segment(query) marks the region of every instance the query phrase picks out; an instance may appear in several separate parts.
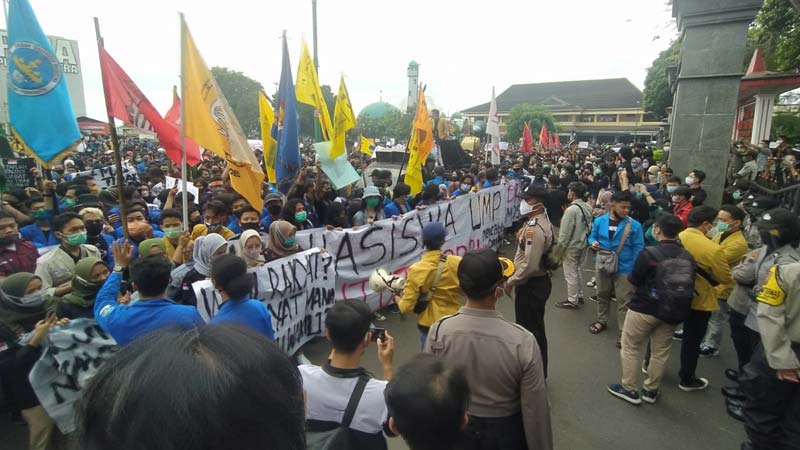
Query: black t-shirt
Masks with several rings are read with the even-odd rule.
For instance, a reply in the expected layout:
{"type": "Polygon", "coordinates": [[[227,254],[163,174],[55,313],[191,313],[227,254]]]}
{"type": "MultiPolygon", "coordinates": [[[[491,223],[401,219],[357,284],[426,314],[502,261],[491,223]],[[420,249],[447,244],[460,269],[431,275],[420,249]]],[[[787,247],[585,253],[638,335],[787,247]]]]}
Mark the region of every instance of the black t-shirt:
{"type": "Polygon", "coordinates": [[[554,226],[559,227],[564,211],[564,206],[568,204],[567,196],[565,192],[559,189],[548,189],[548,197],[545,203],[545,206],[549,220],[554,226]]]}
{"type": "Polygon", "coordinates": [[[696,188],[691,188],[691,196],[693,197],[692,202],[693,206],[701,206],[707,198],[707,194],[703,188],[700,187],[696,188]]]}
{"type": "Polygon", "coordinates": [[[615,234],[618,228],[618,226],[621,221],[622,220],[615,220],[613,215],[609,215],[609,228],[608,226],[609,239],[613,240],[615,234]]]}

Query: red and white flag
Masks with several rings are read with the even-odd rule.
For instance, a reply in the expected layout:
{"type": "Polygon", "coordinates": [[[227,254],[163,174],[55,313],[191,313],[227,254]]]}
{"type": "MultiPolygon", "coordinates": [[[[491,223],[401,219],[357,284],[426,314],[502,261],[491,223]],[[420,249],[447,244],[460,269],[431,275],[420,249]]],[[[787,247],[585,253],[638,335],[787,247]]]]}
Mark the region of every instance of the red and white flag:
{"type": "MultiPolygon", "coordinates": [[[[125,72],[108,53],[105,49],[101,47],[100,51],[101,69],[107,109],[109,115],[145,132],[154,132],[171,160],[177,164],[181,164],[181,145],[179,128],[166,121],[158,112],[125,72]]],[[[197,146],[191,152],[187,141],[187,163],[191,166],[197,165],[200,161],[200,156],[197,146]]],[[[180,117],[180,109],[178,109],[178,117],[180,117]]]]}

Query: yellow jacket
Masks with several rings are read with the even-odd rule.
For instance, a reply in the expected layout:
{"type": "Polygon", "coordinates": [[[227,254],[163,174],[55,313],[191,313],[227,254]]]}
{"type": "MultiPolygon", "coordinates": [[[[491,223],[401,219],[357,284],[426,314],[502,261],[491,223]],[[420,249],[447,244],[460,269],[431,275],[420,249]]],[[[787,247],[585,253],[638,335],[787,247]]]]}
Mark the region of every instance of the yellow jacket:
{"type": "MultiPolygon", "coordinates": [[[[203,224],[199,224],[194,226],[190,235],[190,240],[193,241],[199,237],[208,235],[208,228],[203,224]]],[[[221,235],[226,241],[237,234],[223,226],[218,229],[217,234],[221,235]]]]}
{"type": "MultiPolygon", "coordinates": [[[[713,241],[721,246],[726,258],[728,265],[731,269],[736,266],[742,261],[749,251],[748,244],[743,232],[740,230],[728,235],[720,244],[722,233],[715,236],[713,241]]],[[[731,284],[720,284],[715,289],[717,293],[717,298],[725,300],[729,297],[735,285],[735,282],[731,284]]]]}
{"type": "MultiPolygon", "coordinates": [[[[457,276],[457,269],[462,257],[456,256],[448,256],[437,289],[431,297],[429,305],[423,313],[419,315],[417,321],[419,326],[428,328],[435,322],[445,316],[455,314],[460,309],[464,295],[460,288],[457,276]]],[[[421,292],[429,292],[437,271],[441,252],[437,250],[424,252],[420,261],[410,266],[407,273],[406,282],[403,293],[398,305],[402,313],[412,312],[421,292]]]]}
{"type": "MultiPolygon", "coordinates": [[[[724,250],[721,246],[715,243],[696,228],[687,228],[679,234],[680,241],[684,247],[693,257],[699,269],[704,271],[721,285],[728,285],[734,283],[724,250]]],[[[695,278],[695,295],[692,301],[691,308],[700,311],[714,311],[719,309],[716,290],[706,278],[698,273],[695,278]]]]}

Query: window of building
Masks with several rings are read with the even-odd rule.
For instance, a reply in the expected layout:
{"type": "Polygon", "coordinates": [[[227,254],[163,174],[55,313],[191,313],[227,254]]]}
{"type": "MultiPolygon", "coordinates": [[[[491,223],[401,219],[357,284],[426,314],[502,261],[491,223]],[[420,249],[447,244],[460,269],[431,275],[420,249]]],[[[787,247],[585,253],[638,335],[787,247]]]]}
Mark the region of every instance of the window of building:
{"type": "Polygon", "coordinates": [[[585,122],[583,123],[590,122],[594,122],[594,116],[590,115],[580,115],[578,116],[577,117],[577,122],[585,122]]]}
{"type": "Polygon", "coordinates": [[[571,115],[555,115],[554,117],[557,122],[572,122],[573,120],[573,116],[571,115]]]}
{"type": "Polygon", "coordinates": [[[619,116],[619,121],[622,122],[639,122],[640,120],[640,115],[638,114],[623,114],[619,116]]]}
{"type": "Polygon", "coordinates": [[[601,114],[597,116],[597,122],[617,122],[617,117],[616,115],[608,114],[601,114]]]}

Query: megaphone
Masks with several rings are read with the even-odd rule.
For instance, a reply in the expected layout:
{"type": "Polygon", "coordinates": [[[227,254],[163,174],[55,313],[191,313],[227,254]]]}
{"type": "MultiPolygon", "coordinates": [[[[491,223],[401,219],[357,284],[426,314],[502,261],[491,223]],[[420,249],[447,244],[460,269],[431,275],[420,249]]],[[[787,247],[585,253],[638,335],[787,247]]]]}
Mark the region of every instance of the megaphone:
{"type": "Polygon", "coordinates": [[[373,291],[380,293],[388,290],[396,294],[398,294],[403,288],[405,284],[405,277],[391,274],[386,270],[382,268],[376,268],[371,274],[369,278],[369,285],[373,291]]]}

